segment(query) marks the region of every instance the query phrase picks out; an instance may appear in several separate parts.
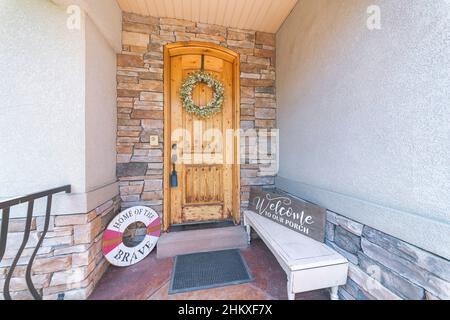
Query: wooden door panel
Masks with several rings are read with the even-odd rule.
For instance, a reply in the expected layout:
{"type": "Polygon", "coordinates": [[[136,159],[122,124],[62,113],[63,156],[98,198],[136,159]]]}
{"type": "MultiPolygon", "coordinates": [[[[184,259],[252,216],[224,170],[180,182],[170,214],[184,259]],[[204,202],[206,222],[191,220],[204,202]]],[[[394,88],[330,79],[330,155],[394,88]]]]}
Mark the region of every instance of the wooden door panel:
{"type": "MultiPolygon", "coordinates": [[[[240,190],[233,190],[233,166],[231,162],[235,155],[234,147],[228,146],[224,150],[224,157],[227,161],[223,167],[223,177],[224,181],[223,185],[224,191],[224,215],[228,218],[232,218],[233,204],[233,192],[240,192],[240,190]]],[[[224,62],[224,70],[222,74],[222,79],[225,89],[228,94],[224,102],[223,109],[222,125],[223,131],[222,133],[224,137],[228,136],[226,131],[233,128],[233,101],[232,97],[233,87],[233,71],[232,64],[228,62],[224,62]]],[[[224,143],[227,141],[224,138],[224,143]]]]}
{"type": "MultiPolygon", "coordinates": [[[[181,56],[172,58],[171,63],[171,68],[170,72],[171,76],[171,112],[170,116],[172,133],[170,147],[164,152],[168,152],[171,159],[172,155],[171,144],[180,144],[180,141],[185,142],[187,137],[183,135],[177,136],[175,133],[178,128],[182,129],[183,115],[183,108],[180,96],[181,80],[183,76],[183,60],[181,56]]],[[[171,209],[171,217],[173,225],[182,223],[182,207],[183,201],[181,193],[174,190],[170,193],[171,209]]],[[[179,165],[175,165],[180,178],[184,175],[184,167],[179,165]]],[[[183,190],[185,187],[183,179],[178,179],[178,189],[183,190]]],[[[170,169],[172,167],[170,163],[170,169]]]]}
{"type": "MultiPolygon", "coordinates": [[[[176,165],[178,176],[178,187],[169,189],[170,201],[170,224],[175,224],[227,219],[235,216],[232,209],[236,207],[235,199],[239,199],[239,191],[235,187],[240,183],[235,181],[239,173],[239,167],[233,164],[237,157],[234,147],[227,146],[227,130],[236,130],[236,108],[240,109],[235,99],[239,94],[236,90],[236,64],[239,59],[233,63],[218,56],[208,55],[208,51],[203,51],[205,71],[212,74],[224,84],[225,90],[225,99],[222,112],[207,119],[200,118],[185,111],[180,98],[180,91],[183,80],[193,73],[198,72],[202,65],[202,55],[197,53],[197,49],[189,53],[186,49],[186,54],[170,57],[170,122],[170,145],[177,144],[178,161],[176,165]]],[[[213,90],[204,84],[200,84],[193,90],[193,100],[198,105],[206,105],[213,97],[213,90]]],[[[167,158],[172,158],[172,153],[167,158]]]]}
{"type": "Polygon", "coordinates": [[[223,175],[222,166],[199,166],[194,165],[190,166],[186,166],[185,183],[186,186],[185,191],[185,205],[214,204],[218,204],[223,205],[223,175]]]}
{"type": "Polygon", "coordinates": [[[223,219],[223,205],[203,205],[201,206],[189,206],[183,208],[183,223],[188,223],[206,221],[218,221],[223,219]]]}
{"type": "MultiPolygon", "coordinates": [[[[220,220],[224,218],[224,211],[228,217],[229,209],[224,200],[230,198],[225,194],[231,190],[225,184],[227,172],[224,168],[224,141],[220,141],[224,128],[227,123],[224,119],[228,112],[223,112],[206,119],[201,119],[193,115],[183,112],[184,119],[183,124],[187,134],[192,137],[191,144],[188,149],[182,150],[183,158],[192,160],[184,164],[184,174],[185,188],[181,191],[183,200],[182,221],[184,223],[195,221],[220,220]]],[[[224,66],[224,61],[213,57],[205,56],[205,69],[221,81],[225,81],[224,66]]],[[[213,91],[205,84],[198,84],[193,92],[193,100],[198,105],[206,105],[213,97],[213,91]]],[[[183,56],[183,79],[200,69],[202,56],[183,56]]]]}

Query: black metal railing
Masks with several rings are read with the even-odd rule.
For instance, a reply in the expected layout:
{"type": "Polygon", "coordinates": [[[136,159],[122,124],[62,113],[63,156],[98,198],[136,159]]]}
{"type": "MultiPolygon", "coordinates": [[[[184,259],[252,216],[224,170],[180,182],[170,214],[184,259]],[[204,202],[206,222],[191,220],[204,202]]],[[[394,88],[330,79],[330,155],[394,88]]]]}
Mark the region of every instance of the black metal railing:
{"type": "Polygon", "coordinates": [[[42,297],[36,289],[32,280],[32,267],[37,254],[41,246],[48,231],[51,213],[52,201],[53,195],[64,192],[71,193],[71,185],[53,189],[22,197],[11,199],[0,203],[0,209],[2,213],[1,218],[0,245],[0,263],[1,263],[6,251],[11,208],[18,205],[28,203],[27,213],[25,223],[24,234],[22,242],[14,259],[7,273],[4,284],[3,293],[5,300],[12,300],[10,292],[10,282],[18,263],[27,244],[30,236],[33,217],[34,202],[39,199],[47,198],[46,210],[43,231],[29,260],[27,266],[25,276],[27,287],[34,299],[38,300],[42,300],[42,297]]]}

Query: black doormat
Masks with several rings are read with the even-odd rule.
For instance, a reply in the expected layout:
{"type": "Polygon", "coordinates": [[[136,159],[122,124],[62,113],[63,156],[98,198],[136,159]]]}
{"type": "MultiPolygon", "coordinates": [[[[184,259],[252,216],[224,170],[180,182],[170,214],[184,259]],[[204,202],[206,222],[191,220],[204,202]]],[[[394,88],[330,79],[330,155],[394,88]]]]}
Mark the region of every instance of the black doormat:
{"type": "Polygon", "coordinates": [[[240,284],[247,283],[254,280],[249,271],[248,267],[239,250],[228,250],[224,251],[220,251],[176,256],[169,290],[169,294],[174,294],[192,291],[208,289],[240,284]]]}
{"type": "Polygon", "coordinates": [[[170,232],[176,232],[193,231],[198,230],[213,229],[231,227],[235,226],[235,224],[233,220],[228,220],[224,221],[215,222],[199,223],[190,224],[178,225],[172,225],[170,228],[170,232]]]}

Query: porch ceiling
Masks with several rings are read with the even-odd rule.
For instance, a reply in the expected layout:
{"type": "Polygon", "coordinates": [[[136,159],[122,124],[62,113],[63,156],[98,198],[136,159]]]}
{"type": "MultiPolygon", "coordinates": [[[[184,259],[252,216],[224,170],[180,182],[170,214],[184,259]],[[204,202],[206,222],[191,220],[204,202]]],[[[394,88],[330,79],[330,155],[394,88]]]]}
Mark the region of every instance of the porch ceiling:
{"type": "Polygon", "coordinates": [[[196,22],[220,25],[227,27],[274,33],[276,33],[295,5],[298,0],[117,0],[119,5],[123,11],[147,16],[151,16],[163,18],[172,18],[188,20],[196,22]]]}

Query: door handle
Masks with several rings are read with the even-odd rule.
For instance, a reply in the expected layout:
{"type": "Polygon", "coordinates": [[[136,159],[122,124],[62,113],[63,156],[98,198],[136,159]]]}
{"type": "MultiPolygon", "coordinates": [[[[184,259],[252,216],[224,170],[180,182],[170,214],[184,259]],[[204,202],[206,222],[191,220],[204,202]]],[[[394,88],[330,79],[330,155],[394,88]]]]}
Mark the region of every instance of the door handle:
{"type": "Polygon", "coordinates": [[[178,175],[176,169],[176,164],[178,160],[178,156],[176,155],[177,145],[178,144],[173,144],[172,147],[173,154],[172,157],[172,166],[173,168],[170,179],[171,183],[171,187],[174,188],[178,187],[178,175]]]}

